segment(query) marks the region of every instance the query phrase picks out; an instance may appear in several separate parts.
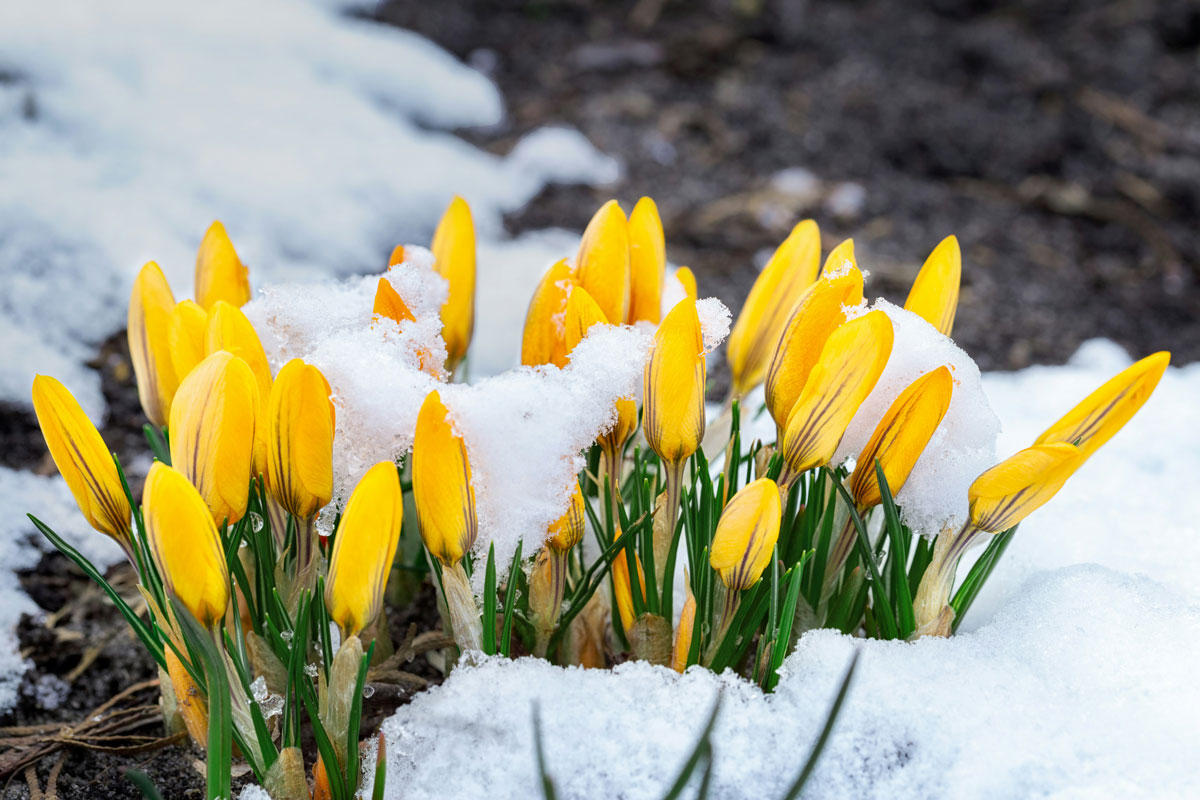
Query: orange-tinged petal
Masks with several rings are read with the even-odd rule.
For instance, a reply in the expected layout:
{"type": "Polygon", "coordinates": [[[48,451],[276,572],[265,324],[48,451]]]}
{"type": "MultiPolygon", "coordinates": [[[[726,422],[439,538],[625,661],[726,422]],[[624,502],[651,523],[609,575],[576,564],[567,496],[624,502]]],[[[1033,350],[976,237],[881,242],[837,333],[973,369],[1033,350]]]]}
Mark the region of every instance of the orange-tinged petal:
{"type": "Polygon", "coordinates": [[[469,460],[464,442],[454,431],[448,418],[448,410],[435,390],[427,396],[419,412],[414,439],[412,461],[413,493],[421,536],[428,550],[446,566],[456,564],[474,544],[477,533],[475,497],[469,460]]]}
{"type": "Polygon", "coordinates": [[[1088,458],[1122,428],[1150,397],[1170,362],[1170,352],[1162,351],[1142,359],[1115,376],[1093,392],[1038,437],[1035,444],[1062,442],[1075,444],[1083,454],[1084,458],[1088,458]]]}
{"type": "Polygon", "coordinates": [[[93,528],[114,538],[130,553],[130,529],[131,509],[111,452],[72,394],[57,379],[39,374],[33,381],[32,400],[37,419],[51,456],[71,491],[82,513],[93,528]]]}
{"type": "Polygon", "coordinates": [[[961,275],[961,251],[956,237],[952,235],[942,240],[925,261],[908,295],[904,308],[920,316],[946,336],[951,336],[958,303],[961,275]]]}
{"type": "Polygon", "coordinates": [[[676,272],[675,276],[682,286],[686,297],[694,301],[698,301],[698,289],[696,279],[692,270],[686,266],[680,266],[676,272]]]}
{"type": "Polygon", "coordinates": [[[200,305],[190,299],[177,303],[171,314],[168,327],[168,337],[172,366],[177,377],[181,383],[196,365],[206,357],[207,313],[200,305]]]}
{"type": "Polygon", "coordinates": [[[230,585],[220,537],[207,506],[195,488],[182,473],[159,461],[151,466],[144,488],[143,509],[148,543],[166,587],[203,626],[210,627],[223,617],[229,603],[230,585]]]}
{"type": "Polygon", "coordinates": [[[207,741],[208,723],[207,705],[197,685],[172,647],[166,646],[164,650],[167,671],[180,715],[191,739],[204,747],[207,741]]]}
{"type": "Polygon", "coordinates": [[[139,397],[145,414],[152,424],[161,428],[168,423],[171,401],[179,383],[172,363],[169,336],[169,322],[176,304],[169,285],[159,266],[152,261],[144,265],[134,282],[127,318],[127,330],[131,359],[137,380],[139,397]]]}
{"type": "Polygon", "coordinates": [[[403,245],[396,245],[393,249],[388,260],[388,268],[404,262],[405,258],[405,249],[403,245]]]}
{"type": "Polygon", "coordinates": [[[673,463],[682,461],[694,453],[703,438],[705,427],[704,397],[706,372],[702,333],[695,302],[685,298],[669,311],[656,332],[654,346],[644,372],[643,429],[649,445],[664,460],[673,463]]]}
{"type": "MultiPolygon", "coordinates": [[[[631,629],[635,621],[635,613],[626,551],[622,549],[616,556],[612,564],[612,574],[614,593],[623,629],[627,632],[631,629]]],[[[645,577],[640,558],[635,553],[634,557],[641,596],[645,601],[645,577]]],[[[620,537],[621,533],[619,528],[615,536],[620,537]]]]}
{"type": "Polygon", "coordinates": [[[567,353],[570,354],[593,326],[607,324],[607,319],[602,309],[588,291],[581,287],[577,287],[571,291],[567,303],[564,324],[564,345],[567,353]]]}
{"type": "Polygon", "coordinates": [[[330,386],[320,370],[296,358],[283,365],[272,387],[266,419],[267,460],[265,474],[266,488],[282,507],[300,519],[311,518],[331,500],[333,479],[332,453],[336,419],[330,386]]]}
{"type": "Polygon", "coordinates": [[[805,291],[792,312],[777,345],[767,374],[765,391],[767,407],[778,427],[783,427],[821,353],[826,340],[846,319],[845,308],[858,306],[863,300],[863,278],[857,267],[852,266],[836,275],[823,275],[805,291]]]}
{"type": "Polygon", "coordinates": [[[843,270],[848,266],[857,268],[853,239],[848,238],[837,245],[828,255],[822,269],[822,274],[835,274],[843,270]]]}
{"type": "Polygon", "coordinates": [[[340,626],[346,636],[356,635],[376,619],[382,606],[383,595],[400,536],[403,514],[402,490],[396,465],[386,461],[375,464],[361,478],[345,508],[335,535],[326,586],[325,601],[331,618],[340,626]]]}
{"type": "Polygon", "coordinates": [[[205,359],[191,371],[178,390],[169,421],[171,463],[190,480],[200,493],[218,526],[237,523],[246,512],[254,449],[256,420],[261,404],[255,379],[248,365],[241,359],[226,351],[218,351],[205,359]]]}
{"type": "Polygon", "coordinates": [[[627,319],[630,305],[630,248],[628,224],[624,213],[615,200],[609,200],[595,213],[584,232],[576,259],[576,274],[578,283],[591,294],[604,313],[607,321],[618,325],[627,319]]]}
{"type": "Polygon", "coordinates": [[[732,374],[734,395],[741,397],[764,380],[774,350],[792,309],[804,291],[816,280],[820,265],[820,236],[817,224],[810,219],[797,224],[785,241],[780,245],[757,278],[735,323],[728,339],[727,358],[732,374]]]}
{"type": "Polygon", "coordinates": [[[415,320],[415,316],[411,311],[403,299],[386,277],[380,277],[378,283],[373,306],[373,314],[392,320],[398,323],[415,320]]]}
{"type": "Polygon", "coordinates": [[[564,319],[569,295],[574,283],[572,270],[565,258],[556,263],[544,274],[537,287],[528,307],[522,336],[521,363],[526,366],[537,366],[550,363],[560,368],[566,366],[568,349],[565,343],[564,319]]]}
{"type": "Polygon", "coordinates": [[[623,321],[631,324],[638,321],[647,321],[657,324],[661,317],[662,293],[666,264],[664,232],[656,204],[650,197],[642,197],[635,206],[629,217],[628,224],[630,272],[630,301],[628,315],[623,321]]]}
{"type": "Polygon", "coordinates": [[[546,545],[550,548],[561,553],[565,553],[582,541],[585,529],[585,512],[584,500],[578,482],[576,482],[569,503],[567,511],[557,520],[550,527],[546,545]]]}
{"type": "Polygon", "coordinates": [[[968,493],[971,522],[977,528],[987,532],[998,533],[1015,526],[1035,510],[1049,501],[1084,460],[1084,454],[1074,445],[1059,442],[1035,445],[1023,450],[981,474],[971,485],[968,493]]]}
{"type": "Polygon", "coordinates": [[[476,273],[476,237],[470,208],[464,199],[455,195],[437,226],[430,248],[435,258],[435,270],[449,282],[449,293],[441,311],[443,334],[447,350],[446,368],[451,374],[465,356],[473,334],[476,273]]]}
{"type": "Polygon", "coordinates": [[[761,478],[747,485],[737,492],[725,507],[720,517],[714,536],[710,553],[710,565],[717,570],[722,581],[729,589],[737,591],[745,590],[757,583],[771,559],[780,529],[782,509],[779,487],[770,478],[761,478]]]}
{"type": "Polygon", "coordinates": [[[883,311],[875,310],[842,325],[827,340],[820,357],[788,418],[784,433],[783,455],[791,474],[797,475],[808,469],[828,463],[854,415],[874,387],[889,358],[893,343],[893,328],[890,320],[883,311]]]}
{"type": "Polygon", "coordinates": [[[849,486],[859,508],[865,509],[883,502],[875,466],[877,461],[882,467],[891,493],[895,496],[901,491],[917,461],[940,424],[949,406],[953,390],[953,381],[948,367],[942,366],[917,378],[898,396],[878,423],[870,439],[858,456],[855,469],[849,480],[849,486]]]}
{"type": "Polygon", "coordinates": [[[683,673],[686,668],[694,632],[694,627],[697,604],[694,595],[688,585],[686,600],[681,611],[679,623],[676,629],[672,651],[671,668],[677,672],[683,673]]]}
{"type": "Polygon", "coordinates": [[[214,221],[207,231],[198,251],[195,269],[195,297],[198,304],[208,311],[218,301],[225,301],[236,307],[241,307],[251,299],[251,292],[248,277],[248,270],[241,262],[221,221],[214,221]]]}

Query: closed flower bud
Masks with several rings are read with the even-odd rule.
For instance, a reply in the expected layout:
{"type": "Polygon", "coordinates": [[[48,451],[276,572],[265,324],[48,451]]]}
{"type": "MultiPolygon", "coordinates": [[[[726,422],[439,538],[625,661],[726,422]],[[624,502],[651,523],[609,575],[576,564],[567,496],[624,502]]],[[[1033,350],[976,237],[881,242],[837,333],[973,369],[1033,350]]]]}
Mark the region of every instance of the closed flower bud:
{"type": "Polygon", "coordinates": [[[615,403],[616,415],[616,422],[598,438],[598,442],[605,451],[613,454],[614,463],[629,439],[637,429],[638,421],[637,407],[635,401],[631,398],[619,398],[615,403]]]}
{"type": "Polygon", "coordinates": [[[835,452],[848,425],[863,402],[873,389],[891,354],[894,334],[891,321],[882,311],[876,310],[843,324],[828,337],[820,356],[787,420],[782,449],[783,456],[792,479],[808,469],[826,464],[835,452]]]}
{"type": "MultiPolygon", "coordinates": [[[[254,375],[258,386],[261,409],[260,418],[266,416],[266,406],[271,395],[272,379],[271,369],[261,342],[252,324],[241,310],[225,301],[217,300],[209,311],[206,335],[206,353],[211,354],[221,350],[228,351],[246,362],[254,375]]],[[[257,476],[266,470],[268,428],[264,424],[256,427],[253,474],[257,476]]]]}
{"type": "Polygon", "coordinates": [[[527,311],[522,337],[521,364],[525,366],[538,366],[549,363],[559,368],[566,366],[568,349],[565,343],[564,319],[569,295],[573,283],[572,270],[564,258],[553,265],[541,278],[527,311]]]}
{"type": "Polygon", "coordinates": [[[696,279],[692,270],[686,266],[680,266],[675,274],[676,278],[682,286],[686,297],[694,301],[698,301],[698,289],[696,279]]]}
{"type": "Polygon", "coordinates": [[[101,436],[72,395],[57,379],[39,374],[33,381],[32,400],[37,419],[51,456],[71,491],[82,513],[93,528],[114,538],[132,556],[130,533],[131,509],[112,455],[101,436]]]}
{"type": "Polygon", "coordinates": [[[956,314],[960,288],[961,272],[961,251],[956,237],[952,235],[942,240],[928,257],[914,282],[903,308],[923,318],[945,336],[951,335],[956,314]]]}
{"type": "Polygon", "coordinates": [[[704,397],[706,370],[702,333],[695,302],[685,299],[668,312],[655,334],[654,346],[644,372],[643,428],[648,444],[665,461],[674,463],[681,462],[691,456],[699,446],[705,431],[704,397]]]}
{"type": "Polygon", "coordinates": [[[148,543],[166,588],[206,628],[223,618],[229,602],[230,586],[221,540],[208,508],[195,488],[182,473],[160,462],[154,462],[145,482],[143,509],[148,543]]]}
{"type": "Polygon", "coordinates": [[[455,195],[437,226],[430,248],[435,258],[435,270],[449,282],[449,293],[441,311],[443,334],[447,351],[446,369],[452,373],[465,356],[473,334],[476,272],[476,245],[475,232],[470,208],[463,198],[455,195]]]}
{"type": "MultiPolygon", "coordinates": [[[[633,628],[635,620],[635,611],[626,552],[623,548],[616,556],[612,564],[612,574],[614,594],[623,629],[627,633],[633,628]]],[[[635,553],[634,558],[641,597],[645,601],[645,577],[640,558],[635,553]]],[[[619,528],[615,534],[618,539],[621,535],[619,528]]]]}
{"type": "Polygon", "coordinates": [[[765,391],[767,407],[778,427],[782,429],[824,347],[826,340],[846,319],[845,308],[858,306],[863,300],[863,280],[861,272],[853,265],[839,273],[823,275],[805,291],[792,312],[775,351],[767,374],[765,391]]]}
{"type": "Polygon", "coordinates": [[[650,197],[642,197],[635,206],[629,217],[628,224],[630,272],[630,301],[628,315],[623,321],[631,324],[640,321],[646,321],[657,324],[661,317],[662,293],[666,262],[663,226],[655,203],[650,197]]]}
{"type": "Polygon", "coordinates": [[[557,520],[551,524],[546,542],[547,547],[561,553],[566,553],[582,541],[585,529],[585,509],[584,500],[578,482],[576,482],[569,503],[567,511],[557,520]]]}
{"type": "Polygon", "coordinates": [[[184,300],[177,304],[171,314],[168,327],[168,337],[172,366],[177,377],[181,383],[196,365],[202,361],[207,354],[206,343],[208,314],[202,307],[192,300],[184,300]]]}
{"type": "Polygon", "coordinates": [[[294,358],[282,367],[271,389],[265,420],[267,448],[265,480],[268,491],[279,505],[299,519],[310,519],[331,500],[333,480],[332,454],[336,417],[329,384],[319,369],[294,358]]]}
{"type": "Polygon", "coordinates": [[[198,252],[195,269],[195,297],[198,304],[208,311],[218,301],[225,301],[236,307],[244,306],[252,298],[248,277],[248,269],[242,264],[221,221],[214,221],[207,231],[198,252]]]}
{"type": "Polygon", "coordinates": [[[400,536],[403,514],[402,492],[396,465],[390,462],[380,462],[369,469],[356,486],[343,512],[334,540],[324,601],[331,617],[341,627],[344,636],[356,635],[374,621],[382,606],[383,595],[400,536]]]}
{"type": "Polygon", "coordinates": [[[1035,444],[1062,442],[1076,445],[1086,460],[1123,427],[1150,397],[1170,362],[1170,353],[1162,351],[1142,359],[1115,376],[1093,392],[1038,437],[1035,444]]]}
{"type": "Polygon", "coordinates": [[[757,278],[735,323],[728,339],[727,358],[732,374],[733,392],[736,397],[744,396],[764,380],[774,350],[792,309],[804,291],[816,280],[820,266],[820,236],[817,224],[810,219],[798,223],[786,240],[781,244],[757,278]]]}
{"type": "Polygon", "coordinates": [[[855,469],[849,480],[849,488],[860,510],[872,507],[883,501],[875,467],[877,460],[883,470],[893,497],[901,491],[911,472],[947,411],[953,391],[953,381],[948,368],[943,366],[919,377],[897,397],[877,425],[870,439],[858,456],[855,469]]]}
{"type": "Polygon", "coordinates": [[[589,292],[581,287],[577,287],[571,291],[567,303],[564,323],[564,344],[568,356],[594,326],[607,324],[607,319],[602,309],[589,292]]]}
{"type": "Polygon", "coordinates": [[[454,431],[448,418],[448,410],[435,390],[427,396],[419,412],[414,439],[412,461],[413,492],[421,535],[427,549],[446,566],[455,565],[474,544],[477,533],[475,498],[470,465],[464,441],[454,431]]]}
{"type": "Polygon", "coordinates": [[[415,316],[403,299],[386,277],[380,277],[378,283],[373,306],[373,314],[377,316],[392,320],[398,323],[415,320],[415,316]]]}
{"type": "Polygon", "coordinates": [[[1034,445],[1019,452],[981,474],[971,485],[968,493],[971,523],[980,530],[997,534],[1013,527],[1052,498],[1086,457],[1075,445],[1060,442],[1034,445]]]}
{"type": "Polygon", "coordinates": [[[721,514],[712,543],[710,563],[728,589],[736,591],[748,589],[757,583],[771,559],[780,529],[782,509],[779,486],[770,478],[761,478],[747,485],[735,494],[721,514]]]}
{"type": "Polygon", "coordinates": [[[139,397],[144,413],[153,425],[161,427],[168,423],[171,403],[178,382],[172,362],[169,335],[169,324],[175,301],[169,285],[159,266],[152,261],[144,265],[134,282],[127,318],[127,329],[131,360],[137,380],[139,397]]]}
{"type": "Polygon", "coordinates": [[[609,200],[595,213],[584,232],[576,259],[576,274],[578,283],[593,297],[605,315],[606,321],[621,325],[627,318],[630,305],[630,248],[628,224],[624,213],[615,200],[609,200]]]}
{"type": "Polygon", "coordinates": [[[251,477],[256,421],[260,406],[257,385],[249,366],[241,359],[226,351],[217,351],[192,370],[180,386],[172,409],[169,429],[172,464],[190,480],[200,493],[218,526],[237,523],[245,514],[251,477]]]}

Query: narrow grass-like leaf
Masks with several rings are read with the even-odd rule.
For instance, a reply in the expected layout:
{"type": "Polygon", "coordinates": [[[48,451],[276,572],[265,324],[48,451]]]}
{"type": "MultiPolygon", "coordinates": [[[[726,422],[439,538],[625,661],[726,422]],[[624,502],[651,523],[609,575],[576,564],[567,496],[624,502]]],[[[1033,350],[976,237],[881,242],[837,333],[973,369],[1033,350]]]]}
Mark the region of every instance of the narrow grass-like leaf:
{"type": "Polygon", "coordinates": [[[706,752],[711,754],[711,736],[721,705],[722,697],[719,693],[707,722],[697,742],[667,794],[663,796],[663,800],[677,800],[681,795],[706,752]]]}
{"type": "Polygon", "coordinates": [[[800,795],[816,766],[831,734],[849,689],[858,662],[859,652],[856,650],[819,736],[800,773],[785,795],[783,800],[794,800],[800,795]]]}
{"type": "Polygon", "coordinates": [[[496,654],[496,586],[497,580],[494,542],[489,547],[485,571],[485,577],[483,597],[482,623],[482,648],[485,654],[490,656],[496,654]]]}
{"type": "Polygon", "coordinates": [[[145,800],[164,800],[153,782],[146,773],[138,770],[131,769],[124,772],[125,778],[131,782],[139,791],[145,800]]]}
{"type": "Polygon", "coordinates": [[[882,466],[877,459],[875,467],[885,518],[885,526],[889,539],[889,563],[893,566],[889,579],[890,592],[893,596],[897,613],[898,638],[908,638],[915,630],[915,615],[912,596],[907,579],[908,545],[911,540],[911,534],[902,523],[882,466]]]}
{"type": "Polygon", "coordinates": [[[191,645],[202,661],[207,682],[208,724],[206,783],[206,800],[228,800],[231,796],[232,730],[231,694],[222,659],[215,642],[190,613],[177,599],[172,598],[174,613],[191,645]]]}
{"type": "MultiPolygon", "coordinates": [[[[882,580],[874,556],[864,523],[857,511],[852,497],[835,475],[830,471],[830,479],[846,503],[858,535],[857,541],[861,556],[868,567],[873,585],[872,589],[877,593],[882,591],[882,580]]],[[[884,638],[893,639],[897,634],[897,628],[891,606],[886,597],[880,598],[878,593],[877,599],[883,599],[882,603],[876,603],[875,612],[884,638]]]]}
{"type": "Polygon", "coordinates": [[[549,773],[545,757],[539,705],[535,702],[533,706],[532,715],[533,732],[535,749],[535,756],[539,774],[543,800],[556,800],[556,792],[554,782],[549,773]]]}
{"type": "Polygon", "coordinates": [[[517,547],[510,565],[508,581],[506,587],[503,613],[502,632],[499,650],[500,654],[506,657],[510,656],[511,644],[511,637],[517,597],[516,589],[521,566],[522,550],[522,542],[518,541],[517,547]]]}
{"type": "Polygon", "coordinates": [[[957,631],[959,625],[1010,543],[1017,529],[1017,525],[1010,529],[992,537],[985,550],[973,565],[951,602],[951,606],[956,613],[952,625],[952,630],[957,631]]]}

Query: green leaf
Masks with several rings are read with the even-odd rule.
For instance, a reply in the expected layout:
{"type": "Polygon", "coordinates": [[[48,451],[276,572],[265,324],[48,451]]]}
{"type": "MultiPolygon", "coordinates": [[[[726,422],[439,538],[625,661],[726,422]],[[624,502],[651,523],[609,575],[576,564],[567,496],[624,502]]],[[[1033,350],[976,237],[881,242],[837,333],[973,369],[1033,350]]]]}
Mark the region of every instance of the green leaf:
{"type": "Polygon", "coordinates": [[[980,591],[993,571],[995,566],[1006,550],[1017,530],[1017,526],[993,536],[982,554],[973,565],[950,604],[956,613],[952,625],[952,631],[956,631],[980,591]]]}
{"type": "Polygon", "coordinates": [[[495,562],[495,553],[494,542],[489,547],[486,566],[483,596],[482,627],[482,647],[485,654],[490,656],[496,654],[496,632],[495,628],[496,614],[496,592],[497,576],[495,562]]]}
{"type": "Polygon", "coordinates": [[[176,617],[180,624],[184,634],[202,661],[208,689],[206,697],[209,715],[207,749],[207,779],[206,800],[226,800],[231,797],[232,729],[231,695],[222,656],[218,650],[215,639],[198,623],[185,606],[176,599],[171,598],[176,617]]]}
{"type": "Polygon", "coordinates": [[[151,424],[147,423],[143,425],[143,434],[154,457],[168,466],[172,463],[168,444],[164,430],[157,427],[151,424]]]}
{"type": "Polygon", "coordinates": [[[849,493],[828,467],[824,467],[829,471],[830,479],[846,503],[858,535],[857,542],[861,556],[867,565],[871,575],[872,591],[876,597],[875,614],[884,639],[896,639],[897,629],[891,606],[886,597],[881,595],[883,583],[871,547],[864,522],[856,510],[854,502],[849,493]]]}
{"type": "Polygon", "coordinates": [[[673,784],[662,800],[677,800],[687,785],[701,760],[707,757],[710,767],[712,750],[711,741],[711,736],[721,705],[722,697],[719,693],[707,722],[697,742],[673,784]]]}
{"type": "Polygon", "coordinates": [[[375,645],[372,641],[363,656],[357,676],[347,729],[347,759],[345,780],[348,793],[352,796],[357,792],[361,778],[359,762],[359,748],[358,744],[364,695],[363,694],[368,669],[373,653],[375,645]]]}
{"type": "Polygon", "coordinates": [[[877,458],[875,468],[880,491],[885,518],[885,525],[889,539],[889,561],[892,566],[890,585],[894,597],[897,614],[898,637],[907,639],[916,629],[912,595],[907,578],[906,570],[908,562],[908,545],[911,540],[911,534],[902,523],[882,466],[877,458]]]}
{"type": "Polygon", "coordinates": [[[831,734],[847,694],[858,662],[859,652],[856,651],[833,703],[822,730],[802,770],[785,795],[783,800],[794,800],[799,796],[817,764],[831,734]]]}
{"type": "Polygon", "coordinates": [[[131,769],[124,772],[124,775],[141,793],[145,800],[164,800],[152,781],[145,773],[138,770],[131,769]]]}
{"type": "Polygon", "coordinates": [[[511,638],[517,595],[516,591],[521,568],[522,544],[519,540],[509,570],[505,596],[502,629],[502,634],[499,651],[502,656],[509,657],[511,648],[511,638]]]}
{"type": "Polygon", "coordinates": [[[532,717],[536,761],[539,773],[543,800],[556,800],[556,792],[553,780],[549,774],[545,758],[539,705],[535,702],[533,706],[532,717]]]}

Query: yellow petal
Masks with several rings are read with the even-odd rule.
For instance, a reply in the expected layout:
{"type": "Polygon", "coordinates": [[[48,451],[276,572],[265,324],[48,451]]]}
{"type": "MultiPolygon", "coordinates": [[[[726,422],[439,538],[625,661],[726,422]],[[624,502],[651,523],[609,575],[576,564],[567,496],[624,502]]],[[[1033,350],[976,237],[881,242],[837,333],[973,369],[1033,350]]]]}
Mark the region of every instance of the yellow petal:
{"type": "Polygon", "coordinates": [[[720,517],[712,543],[710,564],[719,574],[722,581],[729,589],[737,591],[745,590],[756,584],[770,561],[779,534],[782,510],[779,487],[770,478],[761,478],[747,485],[737,492],[725,507],[720,517]]]}
{"type": "Polygon", "coordinates": [[[207,313],[200,305],[191,300],[184,300],[177,304],[173,310],[168,324],[168,335],[172,366],[177,377],[181,383],[196,365],[200,363],[206,355],[207,313]]]}
{"type": "Polygon", "coordinates": [[[588,291],[581,287],[576,287],[571,292],[567,302],[564,324],[564,345],[567,353],[570,354],[593,326],[607,324],[607,319],[602,309],[588,291]]]}
{"type": "Polygon", "coordinates": [[[267,460],[265,474],[267,488],[278,503],[291,514],[301,519],[311,518],[330,501],[332,494],[332,453],[336,419],[330,386],[319,369],[294,358],[282,367],[272,387],[266,419],[267,460]]]}
{"type": "Polygon", "coordinates": [[[1085,458],[1079,449],[1073,445],[1064,443],[1038,444],[1023,450],[981,474],[971,485],[969,492],[970,515],[972,524],[980,530],[997,533],[1015,526],[1031,513],[1051,499],[1085,458]]]}
{"type": "Polygon", "coordinates": [[[694,301],[698,301],[698,291],[696,279],[692,270],[686,266],[680,266],[674,275],[683,287],[686,297],[694,301]]]}
{"type": "Polygon", "coordinates": [[[226,351],[218,351],[205,359],[191,371],[178,390],[169,421],[171,461],[198,490],[218,526],[237,523],[246,512],[254,448],[256,420],[261,403],[255,379],[248,365],[241,359],[226,351]]]}
{"type": "MultiPolygon", "coordinates": [[[[622,549],[615,558],[612,564],[612,574],[614,594],[623,629],[627,632],[631,629],[635,621],[633,599],[626,550],[622,549]]],[[[640,559],[635,552],[634,557],[641,596],[645,601],[645,576],[640,559]]],[[[615,534],[618,539],[621,535],[619,528],[615,534]]]]}
{"type": "Polygon", "coordinates": [[[116,539],[130,553],[130,527],[131,511],[113,456],[100,435],[70,392],[57,379],[39,374],[33,381],[32,400],[37,419],[51,456],[71,491],[81,511],[93,528],[116,539]]]}
{"type": "Polygon", "coordinates": [[[252,298],[248,277],[248,269],[242,264],[221,221],[214,221],[207,231],[198,251],[195,269],[195,297],[198,304],[206,310],[211,309],[216,302],[223,300],[236,307],[244,306],[252,298]]]}
{"type": "Polygon", "coordinates": [[[538,366],[550,363],[560,368],[566,366],[568,349],[565,344],[564,320],[569,293],[574,282],[572,271],[566,260],[562,259],[556,263],[543,275],[531,300],[526,315],[522,337],[521,364],[527,366],[538,366]]]}
{"type": "Polygon", "coordinates": [[[609,200],[595,213],[584,232],[576,259],[577,282],[593,297],[604,313],[607,321],[618,324],[627,319],[630,303],[630,248],[628,224],[624,213],[615,200],[609,200]]]}
{"type": "Polygon", "coordinates": [[[172,364],[169,336],[169,322],[176,304],[171,289],[158,265],[152,261],[144,265],[134,282],[127,318],[127,330],[131,359],[136,376],[140,401],[145,414],[153,425],[161,427],[168,423],[171,400],[179,383],[172,364]]]}
{"type": "Polygon", "coordinates": [[[656,204],[650,197],[642,197],[635,206],[629,217],[628,228],[630,255],[630,301],[628,315],[623,321],[631,324],[638,321],[647,321],[657,324],[661,317],[662,293],[666,262],[664,232],[656,204]]]}
{"type": "Polygon", "coordinates": [[[728,338],[727,358],[732,374],[734,395],[742,397],[765,379],[771,357],[792,309],[802,294],[816,279],[820,265],[820,236],[817,224],[809,219],[799,223],[775,252],[756,280],[728,338]]]}
{"type": "Polygon", "coordinates": [[[956,237],[952,235],[942,240],[928,257],[913,284],[904,307],[927,321],[946,336],[951,336],[958,303],[961,275],[961,251],[956,237]]]}
{"type": "Polygon", "coordinates": [[[549,533],[546,544],[550,548],[561,553],[565,553],[582,541],[585,528],[585,512],[584,500],[578,482],[576,482],[569,502],[569,506],[566,512],[550,526],[549,533]]]}
{"type": "Polygon", "coordinates": [[[875,310],[842,325],[827,340],[820,357],[787,420],[783,446],[784,459],[793,475],[827,463],[834,454],[847,426],[876,383],[891,353],[893,341],[893,328],[890,320],[883,311],[875,310]]]}
{"type": "Polygon", "coordinates": [[[822,269],[822,274],[836,274],[850,267],[857,269],[857,265],[853,239],[848,238],[837,245],[828,255],[822,269]]]}
{"type": "Polygon", "coordinates": [[[665,461],[673,463],[682,461],[694,453],[703,438],[705,427],[704,397],[706,370],[702,333],[695,302],[685,298],[669,311],[656,332],[654,346],[644,372],[643,430],[650,447],[665,461]]]}
{"type": "Polygon", "coordinates": [[[207,743],[208,720],[207,706],[200,691],[187,669],[171,647],[167,646],[164,651],[168,675],[177,705],[177,709],[192,740],[203,747],[207,743]]]}
{"type": "Polygon", "coordinates": [[[1150,397],[1170,362],[1170,352],[1162,351],[1142,359],[1115,376],[1093,392],[1038,437],[1035,444],[1062,442],[1075,444],[1083,454],[1084,459],[1088,458],[1122,428],[1150,397]]]}
{"type": "MultiPolygon", "coordinates": [[[[211,354],[224,349],[242,359],[248,364],[255,377],[259,390],[261,409],[260,419],[266,417],[268,401],[271,395],[272,373],[262,344],[252,324],[241,310],[225,301],[218,300],[209,311],[206,335],[206,353],[211,354]]],[[[265,425],[256,427],[256,436],[254,462],[254,475],[262,474],[266,469],[267,429],[265,425]]]]}
{"type": "Polygon", "coordinates": [[[694,626],[697,604],[689,584],[686,599],[681,612],[679,623],[676,629],[672,652],[671,668],[677,672],[683,673],[686,668],[694,631],[694,626]]]}
{"type": "Polygon", "coordinates": [[[395,463],[384,461],[376,464],[367,471],[356,486],[344,510],[334,538],[325,595],[325,602],[330,615],[347,636],[356,635],[376,619],[382,606],[383,595],[400,536],[403,514],[402,491],[395,463]]]}
{"type": "Polygon", "coordinates": [[[768,409],[779,428],[783,427],[821,353],[826,340],[846,319],[845,307],[855,307],[862,303],[863,279],[857,267],[851,266],[839,274],[822,276],[805,291],[792,312],[777,345],[767,374],[765,395],[768,409]]]}
{"type": "Polygon", "coordinates": [[[435,390],[427,396],[419,412],[413,446],[412,465],[413,494],[422,538],[428,550],[446,566],[456,564],[474,544],[477,532],[475,497],[469,460],[464,442],[452,429],[447,409],[435,390]]]}
{"type": "Polygon", "coordinates": [[[630,398],[621,398],[616,401],[616,422],[599,437],[598,441],[606,451],[615,455],[619,455],[623,449],[625,444],[637,429],[638,419],[636,402],[630,398]]]}
{"type": "Polygon", "coordinates": [[[849,487],[860,510],[882,503],[881,493],[875,466],[877,460],[882,467],[893,497],[900,492],[914,467],[947,411],[953,391],[953,381],[948,367],[942,366],[917,378],[898,396],[878,423],[870,439],[858,456],[854,473],[850,476],[849,487]]]}
{"type": "Polygon", "coordinates": [[[166,587],[201,624],[208,627],[223,617],[229,602],[230,585],[220,537],[207,507],[195,488],[182,473],[160,462],[155,462],[151,467],[144,487],[143,510],[148,543],[166,587]]]}
{"type": "Polygon", "coordinates": [[[387,266],[390,267],[404,262],[405,258],[405,249],[403,245],[396,245],[392,251],[389,257],[387,266]]]}
{"type": "Polygon", "coordinates": [[[465,356],[473,334],[476,272],[476,245],[475,232],[470,208],[464,199],[455,195],[437,226],[431,245],[436,271],[449,282],[449,293],[441,311],[443,334],[447,350],[446,369],[452,373],[465,356]]]}
{"type": "Polygon", "coordinates": [[[397,322],[414,321],[415,317],[403,299],[386,277],[380,277],[378,283],[373,306],[373,314],[397,322]]]}

